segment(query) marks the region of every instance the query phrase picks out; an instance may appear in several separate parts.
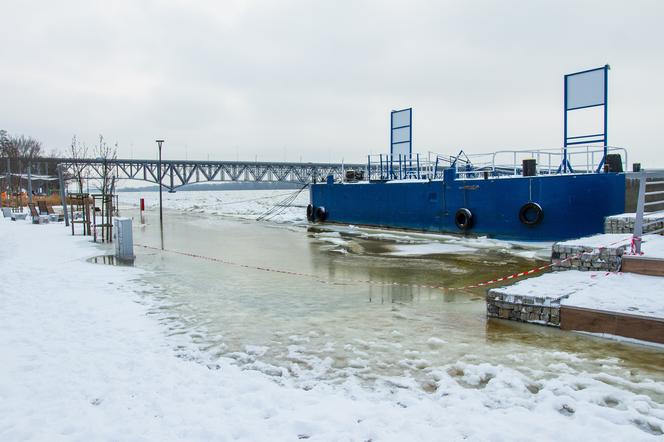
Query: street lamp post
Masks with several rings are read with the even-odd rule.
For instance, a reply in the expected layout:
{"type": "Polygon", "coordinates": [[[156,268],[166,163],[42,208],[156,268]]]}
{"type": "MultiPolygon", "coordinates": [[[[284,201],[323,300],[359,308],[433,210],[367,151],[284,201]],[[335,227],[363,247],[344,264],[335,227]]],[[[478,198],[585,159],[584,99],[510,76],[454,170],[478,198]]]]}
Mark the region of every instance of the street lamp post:
{"type": "Polygon", "coordinates": [[[158,174],[159,196],[159,213],[160,221],[161,243],[161,249],[164,250],[163,233],[163,219],[162,196],[162,154],[161,156],[162,149],[162,145],[164,141],[163,139],[159,139],[155,141],[158,145],[159,158],[158,159],[158,174]]]}

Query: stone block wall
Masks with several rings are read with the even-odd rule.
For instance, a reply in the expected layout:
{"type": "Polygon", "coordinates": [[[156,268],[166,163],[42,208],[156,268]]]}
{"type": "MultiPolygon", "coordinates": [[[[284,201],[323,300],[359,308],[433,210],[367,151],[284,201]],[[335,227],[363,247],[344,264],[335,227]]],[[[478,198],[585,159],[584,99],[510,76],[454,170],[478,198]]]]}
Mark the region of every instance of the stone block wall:
{"type": "MultiPolygon", "coordinates": [[[[635,218],[635,214],[624,214],[611,216],[605,218],[604,229],[605,233],[633,233],[634,229],[635,218]]],[[[664,228],[664,215],[648,215],[646,214],[644,218],[644,223],[648,223],[652,222],[652,224],[643,227],[643,232],[644,234],[664,228]]]]}
{"type": "Polygon", "coordinates": [[[487,316],[495,318],[559,327],[560,325],[560,299],[555,299],[533,296],[511,295],[503,292],[499,287],[488,291],[486,296],[487,316]]]}
{"type": "Polygon", "coordinates": [[[564,243],[553,243],[551,257],[554,271],[567,270],[594,271],[619,271],[620,269],[622,256],[629,245],[616,246],[603,248],[595,248],[587,246],[577,245],[567,245],[564,243]]]}

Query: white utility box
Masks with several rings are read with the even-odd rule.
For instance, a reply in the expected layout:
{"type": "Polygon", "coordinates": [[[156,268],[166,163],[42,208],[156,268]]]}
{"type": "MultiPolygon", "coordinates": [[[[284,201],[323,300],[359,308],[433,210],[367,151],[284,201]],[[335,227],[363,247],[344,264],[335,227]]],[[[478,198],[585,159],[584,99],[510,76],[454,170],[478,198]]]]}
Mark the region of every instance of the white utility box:
{"type": "Polygon", "coordinates": [[[113,220],[115,243],[115,255],[117,259],[125,261],[133,261],[135,257],[133,249],[132,219],[125,217],[114,217],[113,220]]]}

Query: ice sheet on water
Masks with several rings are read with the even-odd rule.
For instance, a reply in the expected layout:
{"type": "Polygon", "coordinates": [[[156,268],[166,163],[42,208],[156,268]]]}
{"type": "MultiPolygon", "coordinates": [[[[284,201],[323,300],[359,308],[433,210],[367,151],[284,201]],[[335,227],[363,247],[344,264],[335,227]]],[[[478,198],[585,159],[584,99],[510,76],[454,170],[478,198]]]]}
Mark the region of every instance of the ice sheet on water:
{"type": "MultiPolygon", "coordinates": [[[[298,189],[281,189],[275,190],[212,191],[184,191],[163,194],[163,208],[243,219],[255,219],[264,214],[269,210],[274,209],[276,214],[269,219],[274,222],[285,223],[299,223],[306,222],[305,208],[309,201],[309,190],[303,190],[289,206],[278,206],[282,201],[298,192],[298,189]]],[[[145,198],[146,210],[158,210],[159,192],[119,192],[119,204],[130,207],[137,207],[141,198],[145,198]]]]}
{"type": "MultiPolygon", "coordinates": [[[[320,225],[317,229],[329,232],[337,232],[350,243],[354,238],[365,240],[377,241],[388,246],[385,254],[391,256],[424,256],[431,255],[464,254],[482,251],[489,251],[509,254],[527,259],[550,259],[551,242],[533,242],[513,242],[482,237],[466,237],[457,235],[422,232],[391,230],[365,227],[336,225],[320,225]]],[[[321,240],[327,240],[323,236],[321,240]]]]}
{"type": "Polygon", "coordinates": [[[328,243],[339,246],[345,246],[349,244],[349,241],[341,237],[340,232],[335,232],[326,231],[322,232],[314,233],[314,237],[319,240],[328,243]]]}
{"type": "Polygon", "coordinates": [[[245,350],[247,354],[251,355],[262,356],[267,352],[269,348],[267,346],[253,345],[245,345],[245,350]]]}
{"type": "Polygon", "coordinates": [[[430,243],[426,244],[422,244],[396,245],[392,247],[393,251],[388,253],[389,255],[398,256],[423,256],[428,255],[449,254],[466,253],[475,251],[475,249],[456,244],[442,243],[430,243]]]}

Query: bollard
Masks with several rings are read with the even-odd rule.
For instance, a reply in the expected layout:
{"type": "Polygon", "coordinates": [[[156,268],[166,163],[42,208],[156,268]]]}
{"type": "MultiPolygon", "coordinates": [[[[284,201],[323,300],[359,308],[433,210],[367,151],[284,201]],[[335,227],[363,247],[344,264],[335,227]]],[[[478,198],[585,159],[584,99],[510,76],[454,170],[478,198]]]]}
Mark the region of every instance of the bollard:
{"type": "Polygon", "coordinates": [[[524,177],[535,176],[537,175],[536,163],[536,159],[524,159],[522,162],[522,173],[524,177]]]}
{"type": "Polygon", "coordinates": [[[618,173],[623,172],[623,166],[621,156],[620,154],[606,154],[605,165],[609,167],[604,172],[613,172],[618,173]]]}

